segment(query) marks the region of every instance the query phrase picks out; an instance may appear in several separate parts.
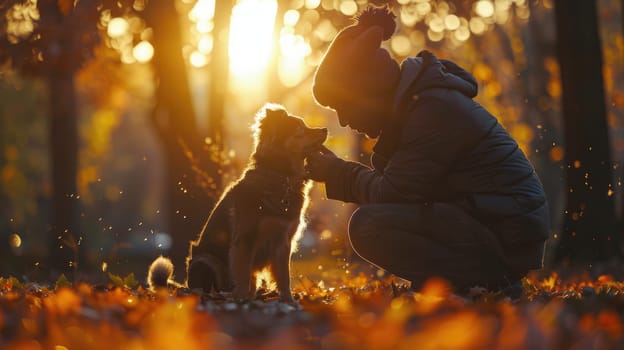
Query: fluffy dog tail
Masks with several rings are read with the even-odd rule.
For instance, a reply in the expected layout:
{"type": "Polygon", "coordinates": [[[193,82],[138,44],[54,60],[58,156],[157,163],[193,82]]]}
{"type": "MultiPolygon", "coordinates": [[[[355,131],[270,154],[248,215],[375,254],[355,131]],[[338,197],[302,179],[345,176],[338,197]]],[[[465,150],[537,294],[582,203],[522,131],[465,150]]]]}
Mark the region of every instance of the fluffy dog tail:
{"type": "Polygon", "coordinates": [[[170,259],[166,258],[162,256],[157,257],[149,267],[147,281],[151,290],[161,287],[167,287],[169,282],[172,278],[174,268],[173,264],[170,259]]]}

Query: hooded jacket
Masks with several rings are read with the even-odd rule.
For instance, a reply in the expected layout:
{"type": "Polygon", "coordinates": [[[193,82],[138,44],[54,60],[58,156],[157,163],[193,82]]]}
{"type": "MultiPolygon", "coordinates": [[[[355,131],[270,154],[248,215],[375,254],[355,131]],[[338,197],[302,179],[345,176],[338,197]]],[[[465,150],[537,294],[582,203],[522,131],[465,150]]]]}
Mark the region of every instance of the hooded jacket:
{"type": "Polygon", "coordinates": [[[472,75],[452,62],[438,59],[430,52],[424,50],[416,57],[405,60],[401,65],[401,75],[390,120],[384,127],[374,149],[372,169],[359,163],[336,159],[326,180],[327,198],[362,204],[375,203],[426,203],[441,202],[456,203],[495,232],[500,238],[504,246],[543,241],[549,236],[548,211],[544,190],[533,168],[514,140],[490,113],[472,99],[477,93],[477,82],[472,75]]]}

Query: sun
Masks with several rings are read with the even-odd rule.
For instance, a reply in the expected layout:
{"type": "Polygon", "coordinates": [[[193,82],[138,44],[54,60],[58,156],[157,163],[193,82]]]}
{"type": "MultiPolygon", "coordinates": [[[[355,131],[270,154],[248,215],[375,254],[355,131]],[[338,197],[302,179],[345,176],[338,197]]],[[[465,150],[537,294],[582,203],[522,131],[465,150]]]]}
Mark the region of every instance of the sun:
{"type": "MultiPolygon", "coordinates": [[[[228,60],[230,83],[236,91],[246,94],[256,90],[260,91],[266,86],[268,79],[278,79],[285,86],[294,86],[302,80],[307,67],[305,59],[312,52],[309,43],[302,35],[295,33],[295,27],[300,18],[299,10],[289,10],[284,13],[283,27],[279,29],[279,36],[275,36],[275,22],[278,11],[278,2],[274,0],[238,0],[231,10],[228,44],[228,60]],[[276,63],[276,77],[268,77],[267,73],[271,63],[276,63]]],[[[210,56],[216,39],[213,36],[213,21],[215,0],[197,0],[188,17],[194,24],[193,32],[196,48],[188,55],[189,63],[197,69],[210,65],[210,56]]]]}
{"type": "Polygon", "coordinates": [[[255,76],[261,75],[266,69],[272,58],[273,46],[273,34],[277,5],[276,0],[239,0],[233,9],[230,26],[229,49],[230,71],[235,78],[244,77],[248,79],[255,76]]]}

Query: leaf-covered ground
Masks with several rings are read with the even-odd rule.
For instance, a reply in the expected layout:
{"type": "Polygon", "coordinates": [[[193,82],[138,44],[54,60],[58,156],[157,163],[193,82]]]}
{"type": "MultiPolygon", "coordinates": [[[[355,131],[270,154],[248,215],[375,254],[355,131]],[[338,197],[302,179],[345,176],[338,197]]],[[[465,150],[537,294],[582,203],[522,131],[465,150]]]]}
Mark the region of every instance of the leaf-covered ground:
{"type": "Polygon", "coordinates": [[[411,291],[395,277],[376,278],[360,273],[355,276],[344,275],[332,280],[317,280],[304,276],[295,277],[293,288],[299,306],[279,303],[274,292],[267,291],[251,302],[236,302],[224,294],[200,294],[184,289],[172,289],[149,292],[130,275],[124,278],[110,275],[110,283],[97,285],[81,284],[73,285],[62,277],[53,285],[21,282],[14,278],[0,278],[0,348],[5,349],[620,349],[624,348],[624,284],[607,275],[592,277],[582,274],[564,278],[555,273],[534,274],[523,280],[523,285],[514,298],[476,289],[471,297],[450,294],[443,280],[430,280],[420,291],[411,291]]]}

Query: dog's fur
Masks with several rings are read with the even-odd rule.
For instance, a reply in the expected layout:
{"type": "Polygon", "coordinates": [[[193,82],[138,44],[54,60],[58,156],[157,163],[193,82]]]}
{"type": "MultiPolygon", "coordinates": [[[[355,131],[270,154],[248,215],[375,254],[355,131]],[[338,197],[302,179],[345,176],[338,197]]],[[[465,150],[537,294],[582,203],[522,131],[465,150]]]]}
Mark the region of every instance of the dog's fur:
{"type": "MultiPolygon", "coordinates": [[[[213,210],[197,240],[191,241],[189,254],[187,258],[187,286],[192,289],[200,288],[206,291],[232,291],[233,296],[238,299],[254,298],[256,290],[253,274],[265,267],[269,268],[275,280],[281,301],[293,302],[290,290],[290,257],[301,235],[303,227],[303,217],[307,204],[310,181],[305,178],[304,159],[309,152],[320,148],[327,136],[327,128],[308,128],[301,118],[289,115],[283,107],[276,105],[267,105],[257,114],[255,127],[255,149],[243,174],[223,195],[213,210]]],[[[168,259],[160,257],[150,267],[148,281],[152,287],[165,286],[170,279],[173,268],[168,259]]]]}

